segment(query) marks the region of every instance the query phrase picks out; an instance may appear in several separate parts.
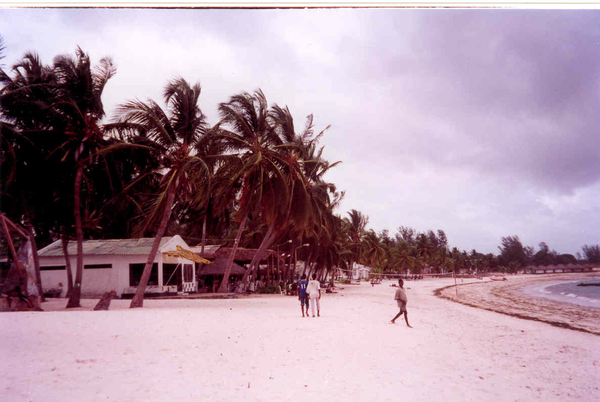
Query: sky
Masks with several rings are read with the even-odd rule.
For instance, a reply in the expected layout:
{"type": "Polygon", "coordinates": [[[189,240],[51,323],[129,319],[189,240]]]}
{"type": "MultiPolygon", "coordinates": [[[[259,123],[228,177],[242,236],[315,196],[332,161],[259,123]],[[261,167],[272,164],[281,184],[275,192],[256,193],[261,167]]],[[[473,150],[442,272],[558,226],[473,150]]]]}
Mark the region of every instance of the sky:
{"type": "Polygon", "coordinates": [[[325,178],[346,193],[337,213],[344,217],[353,208],[370,217],[368,227],[378,232],[387,229],[392,237],[400,226],[409,226],[420,232],[444,230],[452,248],[498,254],[502,237],[518,235],[522,243],[537,250],[542,241],[559,253],[577,254],[584,245],[600,244],[600,9],[341,9],[46,9],[0,8],[0,32],[6,45],[4,68],[9,68],[30,50],[38,53],[44,63],[51,64],[55,55],[73,54],[78,45],[97,63],[104,56],[113,57],[118,73],[108,83],[103,98],[108,122],[119,104],[135,98],[162,102],[162,91],[168,80],[178,77],[201,84],[200,106],[211,124],[219,122],[218,105],[236,94],[262,89],[269,103],[290,107],[298,131],[302,130],[309,114],[313,114],[317,132],[331,125],[320,142],[325,160],[343,162],[330,170],[325,178]]]}

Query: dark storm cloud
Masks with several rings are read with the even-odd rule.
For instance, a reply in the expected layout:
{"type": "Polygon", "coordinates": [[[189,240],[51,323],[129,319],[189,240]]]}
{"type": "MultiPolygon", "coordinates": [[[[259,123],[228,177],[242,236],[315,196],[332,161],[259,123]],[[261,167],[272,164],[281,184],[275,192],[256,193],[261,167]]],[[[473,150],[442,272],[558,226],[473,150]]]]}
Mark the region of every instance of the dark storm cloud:
{"type": "Polygon", "coordinates": [[[415,10],[404,12],[379,13],[385,23],[378,18],[370,24],[372,36],[381,42],[374,46],[363,45],[362,49],[370,53],[357,59],[375,65],[374,69],[393,87],[401,100],[410,101],[412,111],[419,114],[408,124],[414,137],[409,143],[421,157],[429,156],[432,163],[452,165],[463,164],[495,174],[510,176],[518,172],[521,178],[545,189],[564,192],[596,182],[600,176],[597,127],[600,114],[600,33],[597,22],[600,12],[590,10],[565,12],[532,10],[524,11],[445,11],[427,12],[415,10]],[[409,14],[417,19],[417,28],[410,34],[403,22],[409,14]],[[427,124],[419,124],[418,119],[428,119],[427,124]],[[446,145],[441,148],[427,145],[446,145]]]}

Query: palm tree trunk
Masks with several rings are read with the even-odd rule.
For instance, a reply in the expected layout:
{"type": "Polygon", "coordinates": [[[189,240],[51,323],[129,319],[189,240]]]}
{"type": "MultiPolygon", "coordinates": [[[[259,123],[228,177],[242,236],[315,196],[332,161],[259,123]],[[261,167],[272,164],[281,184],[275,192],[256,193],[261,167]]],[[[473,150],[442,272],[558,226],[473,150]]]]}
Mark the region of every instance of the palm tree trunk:
{"type": "MultiPolygon", "coordinates": [[[[254,264],[254,268],[258,274],[258,269],[262,260],[268,249],[273,243],[278,236],[278,233],[272,233],[269,237],[267,232],[267,234],[261,243],[261,245],[258,250],[254,257],[256,260],[254,264]]],[[[273,263],[271,258],[271,270],[273,267],[273,263]]],[[[270,225],[274,226],[274,222],[270,225]]]]}
{"type": "Polygon", "coordinates": [[[65,258],[65,262],[67,277],[67,290],[66,297],[70,297],[72,293],[73,287],[73,277],[71,265],[70,256],[68,252],[68,238],[65,232],[61,240],[62,244],[63,254],[65,258]]]}
{"type": "Polygon", "coordinates": [[[292,272],[292,261],[294,257],[295,243],[296,242],[292,242],[291,244],[290,242],[290,256],[288,262],[288,267],[286,273],[286,279],[294,281],[296,279],[293,277],[295,274],[295,272],[292,272]]]}
{"type": "Polygon", "coordinates": [[[74,285],[66,308],[73,308],[80,307],[82,274],[83,272],[83,234],[81,214],[81,195],[80,191],[84,168],[83,164],[79,164],[76,173],[74,189],[74,209],[77,244],[77,261],[74,285]]]}
{"type": "Polygon", "coordinates": [[[310,247],[308,256],[304,261],[303,275],[304,274],[308,275],[307,276],[307,278],[310,273],[310,264],[313,252],[313,251],[312,247],[310,247]]]}
{"type": "Polygon", "coordinates": [[[39,260],[38,250],[37,246],[32,228],[31,222],[28,218],[28,222],[26,228],[28,234],[30,238],[34,263],[36,278],[36,284],[40,298],[40,302],[44,302],[45,300],[43,293],[39,260]]]}
{"type": "Polygon", "coordinates": [[[207,212],[204,217],[203,220],[202,232],[201,251],[201,256],[204,257],[204,251],[206,243],[207,218],[208,212],[207,212]]]}
{"type": "MultiPolygon", "coordinates": [[[[204,216],[203,221],[202,230],[201,251],[200,256],[204,258],[204,253],[206,241],[206,234],[207,216],[207,212],[204,216]]],[[[204,264],[200,263],[196,272],[196,279],[199,285],[199,281],[200,277],[199,275],[204,265],[204,264]]]]}
{"type": "Polygon", "coordinates": [[[220,285],[217,291],[219,293],[226,293],[228,287],[229,277],[233,263],[239,244],[242,232],[244,230],[248,215],[245,215],[240,223],[240,227],[239,227],[233,247],[229,256],[226,268],[220,285]]]}
{"type": "Polygon", "coordinates": [[[43,293],[43,287],[42,285],[40,268],[38,250],[33,230],[33,226],[30,215],[30,212],[27,201],[23,200],[23,206],[25,210],[25,214],[26,222],[25,228],[30,240],[31,244],[35,270],[36,280],[36,285],[40,299],[40,302],[44,302],[45,300],[43,293]]]}
{"type": "Polygon", "coordinates": [[[147,260],[139,283],[134,296],[130,305],[130,308],[139,308],[143,307],[144,294],[151,274],[155,258],[163,236],[166,230],[175,198],[176,187],[174,184],[168,191],[166,203],[162,218],[150,252],[147,260]]]}
{"type": "Polygon", "coordinates": [[[263,238],[260,245],[258,250],[254,255],[249,267],[244,274],[242,279],[242,283],[246,284],[251,273],[253,273],[255,270],[258,271],[258,267],[267,248],[271,245],[275,238],[272,234],[275,224],[275,220],[273,220],[269,226],[266,234],[263,238]]]}

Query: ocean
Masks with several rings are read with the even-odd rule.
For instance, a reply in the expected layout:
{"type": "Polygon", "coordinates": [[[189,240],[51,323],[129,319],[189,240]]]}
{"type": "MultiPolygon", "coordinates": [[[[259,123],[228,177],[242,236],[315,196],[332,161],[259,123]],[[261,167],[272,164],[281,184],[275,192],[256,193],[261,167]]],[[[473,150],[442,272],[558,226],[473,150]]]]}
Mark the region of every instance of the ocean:
{"type": "Polygon", "coordinates": [[[571,281],[556,282],[532,285],[525,288],[525,292],[532,296],[545,298],[557,301],[570,303],[588,307],[593,307],[600,308],[600,286],[578,286],[578,284],[588,284],[593,283],[600,284],[600,278],[595,279],[591,279],[571,281]]]}

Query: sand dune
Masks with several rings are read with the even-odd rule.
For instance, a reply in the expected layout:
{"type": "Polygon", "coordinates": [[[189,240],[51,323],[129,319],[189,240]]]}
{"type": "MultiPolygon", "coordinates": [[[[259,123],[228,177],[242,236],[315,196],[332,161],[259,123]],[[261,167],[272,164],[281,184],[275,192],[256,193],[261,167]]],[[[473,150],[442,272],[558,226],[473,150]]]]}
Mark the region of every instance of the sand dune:
{"type": "Polygon", "coordinates": [[[434,290],[452,284],[449,279],[407,282],[409,320],[415,328],[409,330],[401,319],[394,325],[388,323],[397,311],[389,281],[379,285],[346,286],[336,294],[325,294],[321,300],[322,318],[301,318],[298,298],[287,296],[253,296],[248,298],[217,300],[146,300],[144,309],[128,310],[129,301],[114,300],[109,311],[91,312],[97,300],[84,300],[80,311],[64,311],[65,299],[44,303],[45,312],[0,313],[0,353],[3,362],[0,375],[0,399],[10,401],[296,401],[307,399],[314,401],[432,401],[585,401],[600,400],[600,336],[521,319],[444,300],[433,295],[434,290]]]}

